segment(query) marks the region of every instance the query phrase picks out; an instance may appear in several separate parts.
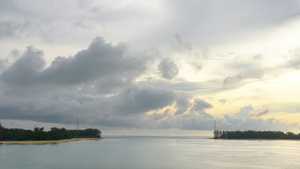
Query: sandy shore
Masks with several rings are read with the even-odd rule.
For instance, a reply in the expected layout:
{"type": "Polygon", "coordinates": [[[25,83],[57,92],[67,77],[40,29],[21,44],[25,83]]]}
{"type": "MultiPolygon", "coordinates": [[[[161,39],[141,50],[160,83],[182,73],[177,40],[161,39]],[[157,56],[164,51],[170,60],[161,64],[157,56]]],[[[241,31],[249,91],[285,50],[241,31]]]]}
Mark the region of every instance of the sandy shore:
{"type": "Polygon", "coordinates": [[[58,140],[54,140],[48,141],[50,140],[44,141],[0,141],[0,144],[45,144],[56,143],[71,142],[82,140],[99,140],[103,138],[73,138],[71,139],[58,140]]]}

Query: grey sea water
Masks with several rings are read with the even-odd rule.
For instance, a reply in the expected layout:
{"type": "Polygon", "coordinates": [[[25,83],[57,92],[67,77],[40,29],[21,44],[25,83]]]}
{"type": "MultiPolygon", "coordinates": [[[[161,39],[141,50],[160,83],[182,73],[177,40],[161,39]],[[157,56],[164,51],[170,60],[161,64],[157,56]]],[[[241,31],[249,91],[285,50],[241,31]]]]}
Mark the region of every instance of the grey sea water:
{"type": "Polygon", "coordinates": [[[300,168],[300,141],[282,140],[219,140],[207,139],[207,137],[159,137],[123,136],[104,137],[106,139],[98,140],[84,140],[75,142],[37,145],[32,144],[26,145],[0,145],[0,169],[169,169],[203,169],[224,168],[237,169],[244,168],[281,169],[285,168],[289,169],[296,168],[300,168]]]}

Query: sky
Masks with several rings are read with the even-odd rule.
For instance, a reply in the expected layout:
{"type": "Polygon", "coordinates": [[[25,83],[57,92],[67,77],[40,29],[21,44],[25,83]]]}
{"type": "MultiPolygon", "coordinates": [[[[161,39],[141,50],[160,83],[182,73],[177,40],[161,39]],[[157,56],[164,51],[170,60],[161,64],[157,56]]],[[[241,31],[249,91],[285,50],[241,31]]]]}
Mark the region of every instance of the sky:
{"type": "Polygon", "coordinates": [[[196,134],[213,129],[216,120],[218,130],[276,130],[300,132],[300,79],[300,0],[225,0],[184,0],[159,0],[145,1],[135,0],[117,1],[67,0],[63,1],[53,0],[28,0],[24,1],[10,0],[0,0],[0,123],[6,128],[31,128],[35,126],[76,128],[76,118],[80,118],[80,128],[92,127],[99,128],[106,134],[148,134],[175,135],[196,134]]]}

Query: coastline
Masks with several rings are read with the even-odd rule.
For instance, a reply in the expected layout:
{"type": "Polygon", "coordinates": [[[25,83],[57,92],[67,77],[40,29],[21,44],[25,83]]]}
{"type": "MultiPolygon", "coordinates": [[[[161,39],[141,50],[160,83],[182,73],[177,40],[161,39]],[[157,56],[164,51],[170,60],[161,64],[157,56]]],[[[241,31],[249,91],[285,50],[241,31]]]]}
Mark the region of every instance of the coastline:
{"type": "Polygon", "coordinates": [[[100,140],[104,138],[72,138],[70,139],[57,140],[53,140],[37,141],[0,141],[0,144],[45,144],[58,143],[71,142],[83,140],[100,140]]]}
{"type": "Polygon", "coordinates": [[[287,139],[283,138],[210,138],[208,139],[221,140],[252,140],[256,141],[254,140],[261,141],[270,141],[275,140],[273,141],[279,140],[283,140],[283,141],[285,140],[300,141],[300,139],[296,139],[286,138],[287,139]]]}

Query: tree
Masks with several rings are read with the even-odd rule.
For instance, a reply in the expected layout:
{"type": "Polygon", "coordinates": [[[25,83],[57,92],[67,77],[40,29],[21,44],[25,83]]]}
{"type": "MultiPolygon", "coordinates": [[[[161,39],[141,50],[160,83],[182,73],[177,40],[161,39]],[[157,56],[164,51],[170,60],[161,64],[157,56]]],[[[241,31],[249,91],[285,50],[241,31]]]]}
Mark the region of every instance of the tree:
{"type": "Polygon", "coordinates": [[[49,136],[51,140],[56,140],[63,139],[63,134],[58,128],[54,127],[50,129],[52,130],[48,132],[49,136]]]}

